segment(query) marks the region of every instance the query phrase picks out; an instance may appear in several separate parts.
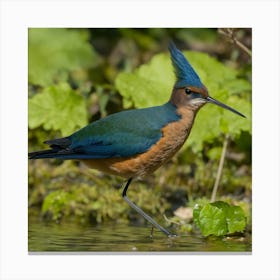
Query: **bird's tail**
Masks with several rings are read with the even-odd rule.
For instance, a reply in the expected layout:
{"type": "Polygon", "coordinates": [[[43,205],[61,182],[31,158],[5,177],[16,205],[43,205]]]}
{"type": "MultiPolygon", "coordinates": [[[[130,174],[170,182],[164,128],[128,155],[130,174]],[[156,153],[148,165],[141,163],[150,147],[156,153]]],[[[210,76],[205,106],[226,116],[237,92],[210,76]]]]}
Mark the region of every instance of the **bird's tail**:
{"type": "Polygon", "coordinates": [[[45,141],[44,143],[49,145],[51,149],[33,152],[29,153],[28,156],[29,159],[34,159],[53,158],[60,158],[69,159],[70,157],[69,155],[70,153],[68,148],[71,143],[70,139],[67,137],[63,138],[62,138],[45,141]]]}
{"type": "Polygon", "coordinates": [[[28,158],[31,159],[39,159],[48,158],[52,158],[56,157],[55,155],[57,154],[57,150],[53,149],[48,149],[50,150],[45,150],[39,151],[28,153],[28,158]]]}

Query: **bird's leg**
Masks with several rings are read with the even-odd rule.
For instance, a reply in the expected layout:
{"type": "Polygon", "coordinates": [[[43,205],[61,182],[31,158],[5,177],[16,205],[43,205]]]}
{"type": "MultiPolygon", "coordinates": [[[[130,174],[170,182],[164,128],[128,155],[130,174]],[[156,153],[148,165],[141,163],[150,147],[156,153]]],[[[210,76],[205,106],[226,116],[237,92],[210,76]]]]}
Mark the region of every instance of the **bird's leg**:
{"type": "Polygon", "coordinates": [[[125,201],[136,211],[144,218],[148,221],[155,227],[157,228],[169,237],[175,236],[175,235],[171,233],[160,225],[155,221],[148,215],[139,207],[131,201],[129,199],[126,194],[129,186],[132,180],[132,178],[130,178],[127,182],[122,193],[122,196],[125,201]]]}

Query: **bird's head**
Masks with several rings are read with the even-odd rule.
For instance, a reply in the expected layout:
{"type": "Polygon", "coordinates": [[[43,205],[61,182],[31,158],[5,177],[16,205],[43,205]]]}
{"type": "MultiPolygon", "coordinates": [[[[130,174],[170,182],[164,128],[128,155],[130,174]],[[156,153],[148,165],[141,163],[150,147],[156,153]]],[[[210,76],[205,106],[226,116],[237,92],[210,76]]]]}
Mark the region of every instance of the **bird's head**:
{"type": "Polygon", "coordinates": [[[174,43],[169,44],[169,49],[171,56],[172,63],[175,71],[176,78],[176,82],[174,86],[173,93],[171,97],[171,101],[177,106],[187,106],[196,112],[200,108],[207,103],[215,104],[221,107],[239,115],[245,117],[244,115],[232,108],[224,104],[209,96],[207,88],[204,86],[199,77],[190,64],[181,51],[177,49],[174,43]]]}

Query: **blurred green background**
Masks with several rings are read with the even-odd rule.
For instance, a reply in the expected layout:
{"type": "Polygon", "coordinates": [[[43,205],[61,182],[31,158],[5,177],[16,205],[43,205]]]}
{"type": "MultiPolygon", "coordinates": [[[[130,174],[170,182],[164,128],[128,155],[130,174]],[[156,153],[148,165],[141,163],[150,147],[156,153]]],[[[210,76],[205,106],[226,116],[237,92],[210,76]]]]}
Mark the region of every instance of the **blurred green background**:
{"type": "MultiPolygon", "coordinates": [[[[29,137],[29,152],[47,148],[43,141],[68,135],[89,123],[102,117],[126,109],[160,105],[168,100],[175,79],[168,52],[168,45],[171,39],[183,51],[209,90],[211,96],[233,107],[247,116],[245,120],[214,105],[206,105],[199,112],[190,136],[183,148],[173,159],[150,176],[140,181],[134,182],[129,191],[129,198],[159,221],[171,224],[180,230],[191,232],[195,230],[189,208],[198,203],[202,204],[210,201],[223,147],[226,141],[227,145],[222,175],[216,198],[241,206],[247,217],[247,231],[251,230],[251,77],[252,70],[251,51],[251,29],[222,29],[208,28],[186,29],[160,28],[138,29],[114,28],[99,29],[30,28],[28,36],[28,83],[29,105],[28,111],[29,137]]],[[[81,163],[73,161],[47,160],[28,160],[29,188],[28,196],[29,204],[29,216],[39,212],[42,219],[59,223],[67,220],[81,224],[98,224],[106,222],[123,223],[144,223],[142,218],[122,200],[120,187],[124,179],[111,176],[89,169],[81,163]]]]}

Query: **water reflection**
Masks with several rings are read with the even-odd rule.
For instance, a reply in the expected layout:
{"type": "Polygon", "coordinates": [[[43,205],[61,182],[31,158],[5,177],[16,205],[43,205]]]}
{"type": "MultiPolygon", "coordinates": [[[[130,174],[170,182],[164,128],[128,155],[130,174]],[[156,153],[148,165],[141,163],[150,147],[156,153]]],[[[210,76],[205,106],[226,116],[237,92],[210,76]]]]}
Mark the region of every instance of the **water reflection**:
{"type": "Polygon", "coordinates": [[[152,239],[150,236],[150,228],[145,226],[114,225],[108,224],[100,226],[80,226],[74,223],[48,224],[41,222],[37,219],[29,219],[29,227],[28,242],[29,252],[124,252],[220,252],[251,252],[251,237],[217,238],[203,238],[202,236],[190,235],[185,235],[173,238],[167,238],[162,233],[155,231],[152,239]]]}

